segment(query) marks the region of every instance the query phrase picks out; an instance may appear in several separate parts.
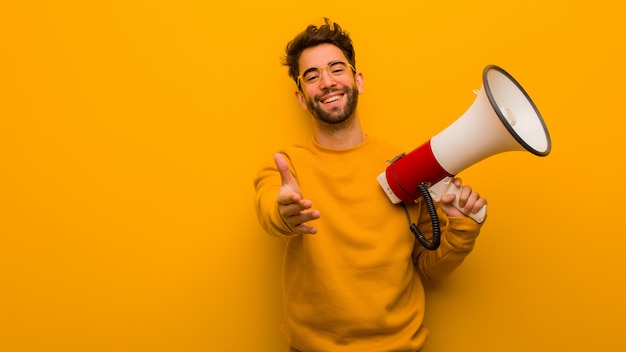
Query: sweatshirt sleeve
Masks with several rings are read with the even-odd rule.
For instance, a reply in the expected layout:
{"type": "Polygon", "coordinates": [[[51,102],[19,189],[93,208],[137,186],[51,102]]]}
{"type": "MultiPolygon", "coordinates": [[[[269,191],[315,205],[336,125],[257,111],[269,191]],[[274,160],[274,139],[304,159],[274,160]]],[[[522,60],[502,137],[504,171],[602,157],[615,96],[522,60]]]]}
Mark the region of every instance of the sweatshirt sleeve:
{"type": "MultiPolygon", "coordinates": [[[[450,275],[464,260],[471,253],[482,225],[467,217],[446,217],[437,202],[437,211],[440,219],[441,237],[441,244],[437,250],[431,251],[423,248],[417,240],[413,253],[414,264],[419,273],[426,281],[433,282],[441,281],[450,275]]],[[[422,211],[421,203],[419,203],[420,217],[418,226],[427,239],[432,240],[432,226],[430,217],[427,211],[422,211]]]]}
{"type": "MultiPolygon", "coordinates": [[[[263,165],[258,172],[254,180],[255,193],[254,204],[258,221],[261,226],[268,234],[278,236],[295,236],[278,212],[277,196],[281,186],[281,179],[280,174],[272,160],[263,165]]],[[[290,162],[290,167],[293,175],[293,170],[290,162]]]]}

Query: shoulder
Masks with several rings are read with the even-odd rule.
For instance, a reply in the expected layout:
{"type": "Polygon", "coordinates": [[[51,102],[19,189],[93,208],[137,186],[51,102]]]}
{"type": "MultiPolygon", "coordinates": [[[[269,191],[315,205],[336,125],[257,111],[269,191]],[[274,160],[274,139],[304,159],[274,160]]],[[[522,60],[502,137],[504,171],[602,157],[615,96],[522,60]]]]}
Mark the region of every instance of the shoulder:
{"type": "Polygon", "coordinates": [[[374,136],[367,136],[367,144],[366,148],[367,152],[374,156],[374,155],[379,156],[386,158],[390,160],[398,155],[407,152],[400,145],[394,142],[382,139],[378,137],[374,136]]]}

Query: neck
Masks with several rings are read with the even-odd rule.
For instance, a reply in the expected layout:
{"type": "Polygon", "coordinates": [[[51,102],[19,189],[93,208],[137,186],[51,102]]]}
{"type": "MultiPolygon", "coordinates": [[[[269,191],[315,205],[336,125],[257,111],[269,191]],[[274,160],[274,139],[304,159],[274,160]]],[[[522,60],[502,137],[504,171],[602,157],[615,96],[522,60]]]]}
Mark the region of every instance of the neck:
{"type": "Polygon", "coordinates": [[[314,137],[317,143],[323,146],[336,149],[353,147],[363,142],[366,136],[363,132],[358,118],[354,117],[347,120],[339,124],[328,124],[315,119],[314,124],[314,137]]]}

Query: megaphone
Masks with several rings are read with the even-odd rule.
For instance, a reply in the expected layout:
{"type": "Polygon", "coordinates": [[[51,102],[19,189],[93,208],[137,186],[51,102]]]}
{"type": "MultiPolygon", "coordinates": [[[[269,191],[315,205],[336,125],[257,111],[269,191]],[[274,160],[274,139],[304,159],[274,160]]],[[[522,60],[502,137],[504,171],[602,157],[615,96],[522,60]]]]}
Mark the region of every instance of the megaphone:
{"type": "MultiPolygon", "coordinates": [[[[460,190],[452,181],[454,176],[468,167],[488,157],[502,152],[526,150],[537,156],[547,156],[551,149],[551,140],[544,121],[535,105],[527,93],[511,75],[498,66],[489,65],[484,68],[482,75],[482,85],[474,102],[466,112],[448,127],[408,154],[397,156],[377,178],[380,185],[393,204],[414,202],[423,196],[419,185],[426,185],[432,200],[439,201],[444,194],[453,193],[457,194],[454,204],[459,210],[463,211],[458,205],[460,190]]],[[[479,212],[467,215],[481,224],[486,215],[486,204],[479,212]]]]}

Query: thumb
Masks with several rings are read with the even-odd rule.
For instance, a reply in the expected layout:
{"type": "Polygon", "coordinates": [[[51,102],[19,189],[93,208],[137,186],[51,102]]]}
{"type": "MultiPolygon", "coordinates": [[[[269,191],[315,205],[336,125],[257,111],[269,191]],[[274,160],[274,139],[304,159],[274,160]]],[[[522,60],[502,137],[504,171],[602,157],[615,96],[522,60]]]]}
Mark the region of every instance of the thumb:
{"type": "Polygon", "coordinates": [[[452,205],[456,197],[456,195],[452,193],[448,193],[450,194],[445,194],[441,196],[441,203],[445,204],[446,205],[452,205]]]}
{"type": "Polygon", "coordinates": [[[283,186],[287,185],[294,186],[297,190],[298,186],[295,179],[289,170],[289,166],[287,161],[283,155],[277,152],[274,156],[274,160],[281,177],[281,181],[283,186]]]}
{"type": "Polygon", "coordinates": [[[452,193],[448,194],[446,194],[441,197],[441,206],[443,211],[449,216],[456,217],[460,217],[464,215],[455,205],[454,207],[454,202],[456,198],[456,195],[452,193]]]}

